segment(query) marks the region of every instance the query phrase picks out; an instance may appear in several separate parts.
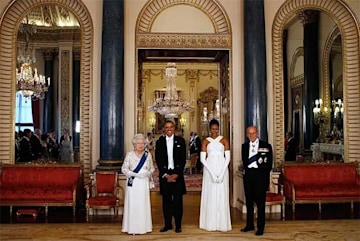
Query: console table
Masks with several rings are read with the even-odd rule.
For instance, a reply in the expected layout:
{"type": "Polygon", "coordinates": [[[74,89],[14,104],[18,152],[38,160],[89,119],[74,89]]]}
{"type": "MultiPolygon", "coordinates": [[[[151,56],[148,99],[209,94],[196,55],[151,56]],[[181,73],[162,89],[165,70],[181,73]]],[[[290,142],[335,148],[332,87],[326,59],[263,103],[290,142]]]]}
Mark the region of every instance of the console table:
{"type": "Polygon", "coordinates": [[[324,153],[335,154],[341,155],[343,161],[344,157],[344,146],[341,144],[320,143],[314,143],[311,145],[311,149],[313,153],[313,160],[317,160],[325,158],[324,157],[324,153]]]}

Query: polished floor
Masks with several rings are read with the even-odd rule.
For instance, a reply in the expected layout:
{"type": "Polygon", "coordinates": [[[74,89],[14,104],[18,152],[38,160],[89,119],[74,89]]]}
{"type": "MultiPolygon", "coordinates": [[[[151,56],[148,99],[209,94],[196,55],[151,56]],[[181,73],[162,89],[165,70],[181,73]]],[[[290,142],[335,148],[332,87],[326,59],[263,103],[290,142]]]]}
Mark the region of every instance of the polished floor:
{"type": "Polygon", "coordinates": [[[153,232],[142,235],[130,235],[121,232],[121,217],[99,215],[90,217],[89,221],[86,221],[85,209],[80,204],[74,218],[72,214],[72,209],[67,207],[49,208],[49,216],[45,217],[43,212],[37,217],[22,215],[16,217],[16,207],[13,215],[9,218],[9,208],[1,207],[0,241],[55,241],[59,240],[78,241],[117,241],[130,240],[145,241],[149,240],[164,241],[190,241],[195,240],[220,241],[255,241],[259,240],[274,241],[347,241],[360,241],[360,217],[359,204],[355,205],[354,213],[350,212],[350,204],[334,204],[324,205],[322,214],[318,213],[317,205],[298,205],[295,214],[291,214],[291,205],[286,206],[286,220],[282,221],[279,213],[267,215],[265,231],[263,236],[255,236],[254,231],[245,233],[240,232],[240,228],[245,226],[245,215],[235,209],[231,209],[232,230],[228,232],[210,232],[199,229],[198,221],[199,217],[200,192],[191,192],[184,196],[184,215],[182,228],[183,232],[179,234],[172,230],[165,233],[158,232],[163,225],[161,206],[161,195],[157,192],[151,192],[153,232]]]}
{"type": "MultiPolygon", "coordinates": [[[[96,216],[90,216],[90,220],[86,221],[86,213],[82,203],[77,209],[75,217],[73,217],[71,208],[67,207],[49,207],[49,212],[48,217],[45,217],[43,207],[41,210],[39,216],[35,218],[26,215],[16,216],[17,207],[14,207],[13,214],[10,218],[9,213],[9,207],[0,207],[0,223],[4,224],[15,223],[121,223],[121,216],[117,217],[100,215],[96,216]]],[[[324,204],[322,208],[322,213],[319,214],[317,205],[309,204],[296,205],[296,211],[293,215],[290,205],[286,205],[285,220],[334,220],[351,219],[360,220],[360,212],[359,203],[354,205],[354,211],[351,213],[350,204],[324,204]]],[[[200,198],[200,192],[189,192],[184,197],[184,209],[183,224],[190,225],[198,225],[200,198]]],[[[162,225],[163,221],[161,205],[161,195],[157,192],[151,192],[151,200],[153,224],[156,225],[162,225]]],[[[238,210],[232,207],[231,212],[232,223],[242,225],[245,223],[245,214],[243,214],[238,210]]],[[[281,219],[280,213],[267,214],[266,218],[268,221],[281,219]]]]}

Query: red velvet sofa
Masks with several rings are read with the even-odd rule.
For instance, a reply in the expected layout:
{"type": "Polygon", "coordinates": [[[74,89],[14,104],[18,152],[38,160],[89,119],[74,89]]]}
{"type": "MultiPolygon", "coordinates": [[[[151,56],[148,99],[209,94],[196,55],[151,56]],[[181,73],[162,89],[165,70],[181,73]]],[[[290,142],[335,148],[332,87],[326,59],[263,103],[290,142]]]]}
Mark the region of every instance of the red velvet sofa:
{"type": "Polygon", "coordinates": [[[341,163],[337,164],[311,163],[295,163],[293,164],[286,164],[283,169],[283,174],[284,194],[287,200],[291,202],[292,206],[292,211],[295,212],[295,204],[312,203],[317,203],[319,206],[319,211],[321,214],[321,203],[342,203],[346,202],[351,203],[351,208],[353,212],[353,202],[360,202],[360,178],[357,172],[357,166],[355,163],[347,164],[341,163]]]}
{"type": "Polygon", "coordinates": [[[81,175],[81,169],[79,165],[63,165],[51,164],[42,166],[28,164],[30,165],[4,165],[1,167],[0,182],[0,206],[10,206],[10,215],[12,215],[12,206],[45,207],[45,215],[47,216],[49,206],[68,206],[73,207],[73,215],[75,215],[77,190],[81,175]]]}

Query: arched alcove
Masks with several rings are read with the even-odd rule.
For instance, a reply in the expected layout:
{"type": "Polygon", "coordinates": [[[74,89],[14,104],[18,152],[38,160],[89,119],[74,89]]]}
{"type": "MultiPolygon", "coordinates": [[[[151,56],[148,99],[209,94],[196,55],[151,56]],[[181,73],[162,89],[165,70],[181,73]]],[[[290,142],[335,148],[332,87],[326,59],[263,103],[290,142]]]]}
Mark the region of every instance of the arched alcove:
{"type": "Polygon", "coordinates": [[[273,65],[274,107],[274,117],[273,128],[276,130],[274,138],[274,149],[277,167],[283,165],[284,155],[284,99],[283,54],[283,30],[290,19],[300,11],[310,9],[314,9],[323,11],[333,18],[339,27],[341,33],[343,44],[343,80],[344,102],[345,109],[344,116],[344,156],[345,162],[353,162],[357,160],[360,152],[360,131],[358,127],[360,124],[360,107],[358,103],[360,95],[360,81],[359,64],[360,58],[359,45],[359,25],[358,21],[347,5],[342,0],[334,1],[323,1],[319,0],[309,1],[304,0],[294,1],[288,0],[281,6],[276,15],[273,23],[272,36],[273,65]]]}
{"type": "Polygon", "coordinates": [[[55,4],[67,9],[73,13],[79,21],[81,30],[81,56],[80,91],[80,118],[81,122],[80,143],[80,159],[83,164],[85,177],[87,177],[91,168],[91,124],[92,86],[92,72],[93,26],[90,14],[85,6],[81,1],[59,0],[18,0],[11,3],[1,17],[0,34],[0,56],[1,60],[0,71],[0,85],[2,90],[2,94],[0,98],[0,114],[2,117],[0,121],[1,125],[0,134],[0,159],[3,163],[14,164],[14,133],[15,89],[16,48],[17,32],[20,23],[23,19],[32,9],[42,5],[55,4]]]}

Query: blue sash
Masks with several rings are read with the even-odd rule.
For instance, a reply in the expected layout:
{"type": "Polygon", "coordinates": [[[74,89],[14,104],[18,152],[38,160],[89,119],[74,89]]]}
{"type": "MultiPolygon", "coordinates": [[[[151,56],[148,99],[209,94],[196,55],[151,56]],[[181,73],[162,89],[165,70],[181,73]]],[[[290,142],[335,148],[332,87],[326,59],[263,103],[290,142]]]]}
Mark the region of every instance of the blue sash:
{"type": "MultiPolygon", "coordinates": [[[[133,171],[134,173],[138,173],[140,171],[144,164],[147,158],[148,153],[146,150],[143,155],[140,160],[140,161],[136,167],[133,171]]],[[[134,178],[135,178],[134,176],[130,176],[128,179],[127,184],[127,186],[132,186],[134,178]]]]}
{"type": "Polygon", "coordinates": [[[255,155],[248,159],[248,165],[250,165],[252,163],[257,161],[257,154],[255,154],[255,155]]]}

